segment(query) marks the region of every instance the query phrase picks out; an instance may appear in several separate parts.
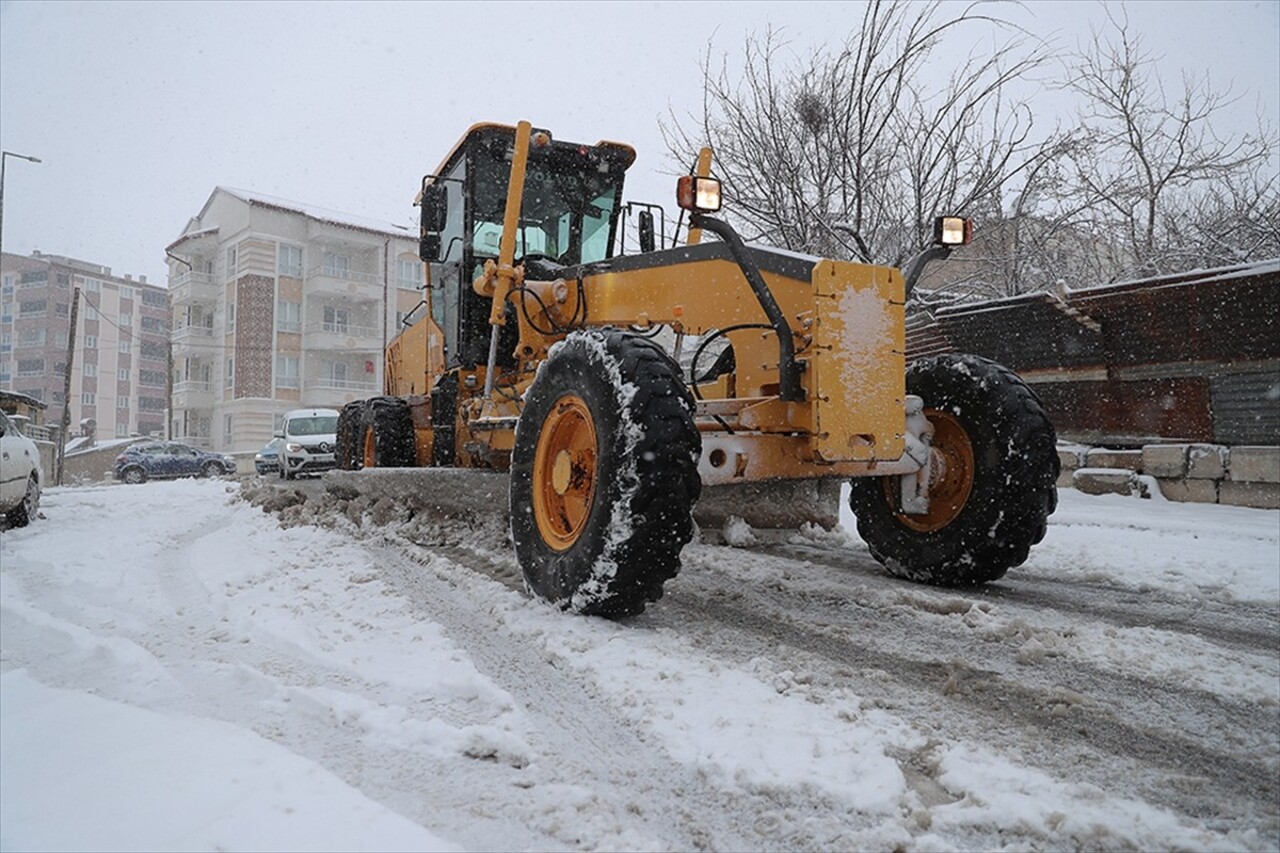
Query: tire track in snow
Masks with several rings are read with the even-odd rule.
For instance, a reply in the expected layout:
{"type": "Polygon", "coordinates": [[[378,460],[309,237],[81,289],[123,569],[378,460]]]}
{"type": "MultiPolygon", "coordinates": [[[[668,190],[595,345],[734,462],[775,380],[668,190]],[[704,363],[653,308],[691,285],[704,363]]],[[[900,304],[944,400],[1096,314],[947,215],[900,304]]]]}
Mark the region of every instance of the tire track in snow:
{"type": "MultiPolygon", "coordinates": [[[[976,743],[992,743],[992,731],[1008,732],[1058,775],[1071,779],[1093,764],[1100,785],[1128,792],[1135,779],[1105,777],[1114,757],[1126,758],[1140,778],[1144,798],[1207,820],[1226,812],[1274,819],[1274,804],[1280,795],[1277,779],[1277,707],[1233,702],[1175,684],[1119,676],[1076,662],[1048,659],[1031,668],[1017,663],[1012,649],[963,634],[958,637],[941,636],[909,615],[854,601],[864,578],[852,578],[846,600],[830,594],[778,584],[755,586],[727,579],[733,572],[715,570],[712,565],[733,563],[707,556],[689,567],[653,616],[665,626],[694,635],[715,654],[740,662],[757,655],[781,658],[780,648],[795,650],[834,683],[860,669],[888,674],[857,686],[883,692],[895,710],[923,706],[946,718],[944,727],[964,731],[976,743]],[[1035,741],[1048,736],[1052,748],[1045,749],[1035,741]],[[1223,790],[1237,795],[1223,804],[1223,790]],[[705,630],[706,619],[714,620],[714,630],[705,630]],[[970,661],[976,649],[984,660],[970,661]],[[962,715],[952,706],[963,703],[962,715]],[[1170,775],[1182,783],[1169,785],[1170,775]]],[[[776,556],[779,568],[801,569],[801,559],[776,556]]],[[[886,576],[871,583],[920,588],[886,576]]],[[[927,728],[937,723],[927,712],[917,722],[927,728]]]]}
{"type": "MultiPolygon", "coordinates": [[[[1024,567],[987,586],[957,591],[965,596],[1011,603],[1035,610],[1075,614],[1126,628],[1150,628],[1193,634],[1225,645],[1256,653],[1269,653],[1280,660],[1280,617],[1277,612],[1252,604],[1175,596],[1155,590],[1137,590],[1040,576],[1024,567]]],[[[809,562],[857,572],[861,581],[869,575],[891,584],[903,583],[889,575],[867,553],[803,544],[752,545],[742,550],[796,561],[809,562]]]]}

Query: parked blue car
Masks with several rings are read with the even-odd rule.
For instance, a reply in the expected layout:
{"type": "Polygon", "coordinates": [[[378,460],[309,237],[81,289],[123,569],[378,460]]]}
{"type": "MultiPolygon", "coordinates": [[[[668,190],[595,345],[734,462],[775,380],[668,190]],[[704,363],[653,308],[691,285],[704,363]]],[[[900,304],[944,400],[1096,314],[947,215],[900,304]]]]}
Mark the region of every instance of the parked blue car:
{"type": "Polygon", "coordinates": [[[188,445],[175,442],[149,442],[129,446],[117,457],[114,467],[114,478],[133,484],[141,483],[151,479],[171,479],[190,476],[217,477],[236,471],[236,462],[232,457],[219,453],[204,451],[188,445]]]}
{"type": "Polygon", "coordinates": [[[254,462],[256,471],[260,475],[276,472],[279,468],[279,457],[280,449],[284,442],[283,438],[275,438],[266,445],[256,454],[254,462]]]}

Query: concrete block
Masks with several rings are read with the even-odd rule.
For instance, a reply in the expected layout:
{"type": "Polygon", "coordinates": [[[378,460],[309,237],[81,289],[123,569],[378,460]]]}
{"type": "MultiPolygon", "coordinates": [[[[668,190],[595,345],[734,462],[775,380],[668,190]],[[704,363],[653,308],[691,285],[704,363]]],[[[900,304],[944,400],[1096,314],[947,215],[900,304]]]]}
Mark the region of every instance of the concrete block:
{"type": "Polygon", "coordinates": [[[1072,487],[1072,474],[1082,466],[1082,459],[1086,448],[1075,446],[1059,446],[1057,451],[1060,463],[1060,473],[1056,485],[1060,487],[1072,487]]]}
{"type": "Polygon", "coordinates": [[[1189,444],[1171,444],[1169,445],[1147,445],[1142,448],[1142,472],[1158,478],[1180,479],[1186,476],[1187,471],[1189,444]]]}
{"type": "Polygon", "coordinates": [[[1089,467],[1076,470],[1073,475],[1073,487],[1086,494],[1096,495],[1111,494],[1130,495],[1134,493],[1136,485],[1134,471],[1121,469],[1089,467]]]}
{"type": "Polygon", "coordinates": [[[1181,502],[1216,503],[1218,499],[1217,483],[1211,480],[1165,479],[1160,477],[1157,481],[1161,492],[1167,500],[1181,502]]]}
{"type": "Polygon", "coordinates": [[[1280,483],[1262,482],[1236,482],[1225,480],[1219,484],[1219,504],[1266,509],[1280,509],[1280,483]]]}
{"type": "Polygon", "coordinates": [[[1143,450],[1112,450],[1104,448],[1093,448],[1086,453],[1085,466],[1091,468],[1099,468],[1120,469],[1137,472],[1142,470],[1143,450]]]}
{"type": "Polygon", "coordinates": [[[1219,445],[1199,444],[1189,445],[1187,477],[1191,479],[1205,479],[1220,480],[1224,478],[1226,470],[1227,448],[1219,445]]]}
{"type": "Polygon", "coordinates": [[[1263,483],[1280,483],[1280,446],[1238,446],[1230,449],[1228,462],[1229,468],[1228,479],[1238,482],[1263,483]]]}

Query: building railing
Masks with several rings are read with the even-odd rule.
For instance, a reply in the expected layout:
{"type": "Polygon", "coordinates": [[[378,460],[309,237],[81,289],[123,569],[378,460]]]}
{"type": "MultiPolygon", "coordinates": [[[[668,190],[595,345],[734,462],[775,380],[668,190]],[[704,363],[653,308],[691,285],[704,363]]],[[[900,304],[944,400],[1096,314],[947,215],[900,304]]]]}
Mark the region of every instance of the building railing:
{"type": "Polygon", "coordinates": [[[213,328],[198,325],[178,326],[173,331],[173,341],[180,341],[191,337],[209,338],[213,338],[213,328]]]}
{"type": "Polygon", "coordinates": [[[305,328],[306,333],[326,333],[359,338],[381,338],[381,330],[376,327],[360,326],[347,323],[325,321],[308,323],[305,328]]]}
{"type": "Polygon", "coordinates": [[[186,285],[213,285],[214,281],[213,276],[208,273],[188,270],[170,278],[169,285],[170,289],[174,289],[186,285]]]}
{"type": "Polygon", "coordinates": [[[189,435],[175,435],[172,439],[172,441],[189,445],[200,448],[212,448],[211,436],[189,435]]]}
{"type": "Polygon", "coordinates": [[[187,381],[176,382],[173,387],[174,393],[197,392],[207,392],[211,390],[211,382],[205,381],[185,380],[187,381]]]}
{"type": "Polygon", "coordinates": [[[339,379],[324,377],[308,381],[308,386],[312,388],[339,390],[377,390],[377,383],[370,381],[363,381],[339,379]]]}
{"type": "Polygon", "coordinates": [[[327,266],[317,266],[308,270],[306,275],[308,279],[315,277],[323,277],[356,282],[366,284],[380,285],[382,281],[381,277],[375,274],[327,266]]]}

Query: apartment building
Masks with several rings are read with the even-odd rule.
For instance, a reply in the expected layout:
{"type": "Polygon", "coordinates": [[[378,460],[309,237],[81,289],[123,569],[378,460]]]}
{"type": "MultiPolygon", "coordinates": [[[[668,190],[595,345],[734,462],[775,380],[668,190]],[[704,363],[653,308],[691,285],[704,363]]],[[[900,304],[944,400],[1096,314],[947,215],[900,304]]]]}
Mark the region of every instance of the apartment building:
{"type": "Polygon", "coordinates": [[[382,390],[383,350],[404,319],[418,308],[423,296],[423,270],[417,255],[416,228],[380,222],[242,190],[218,186],[178,239],[168,246],[174,365],[171,429],[175,439],[227,452],[255,450],[270,439],[286,411],[301,407],[340,407],[348,401],[378,394],[382,390]]]}
{"type": "Polygon", "coordinates": [[[71,298],[78,287],[80,294],[70,385],[70,431],[76,434],[83,422],[92,421],[97,438],[163,434],[168,393],[169,305],[166,288],[147,283],[145,276],[115,276],[107,266],[37,251],[28,256],[5,253],[0,257],[0,389],[28,395],[48,405],[48,424],[60,424],[63,413],[71,298]]]}

